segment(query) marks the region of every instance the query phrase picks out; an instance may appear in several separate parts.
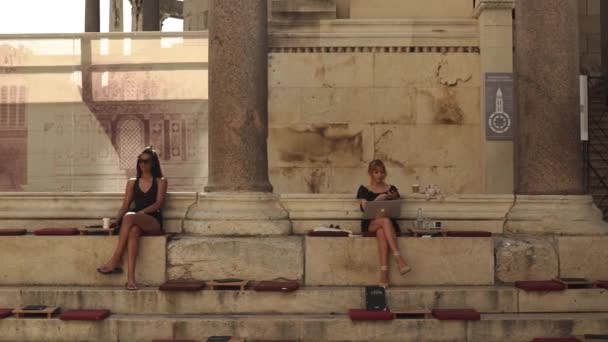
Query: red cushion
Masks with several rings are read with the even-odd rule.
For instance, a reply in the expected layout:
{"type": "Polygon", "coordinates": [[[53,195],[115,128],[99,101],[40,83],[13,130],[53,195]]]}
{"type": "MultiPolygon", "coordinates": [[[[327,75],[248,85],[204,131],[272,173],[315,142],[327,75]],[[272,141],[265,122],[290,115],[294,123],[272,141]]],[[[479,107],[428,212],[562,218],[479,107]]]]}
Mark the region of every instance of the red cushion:
{"type": "Polygon", "coordinates": [[[393,320],[395,316],[389,311],[377,311],[361,309],[349,309],[349,315],[350,319],[354,321],[372,321],[393,320]]]}
{"type": "Polygon", "coordinates": [[[432,309],[432,315],[436,318],[440,320],[480,320],[480,313],[473,309],[432,309]]]}
{"type": "Polygon", "coordinates": [[[13,309],[4,308],[0,308],[0,319],[8,317],[12,315],[13,309]]]}
{"type": "Polygon", "coordinates": [[[482,231],[447,231],[446,236],[449,237],[490,237],[492,236],[492,232],[482,231]]]}
{"type": "Polygon", "coordinates": [[[576,338],[572,337],[568,337],[564,338],[535,338],[531,341],[534,342],[580,342],[580,340],[576,338]]]}
{"type": "Polygon", "coordinates": [[[554,280],[548,280],[544,281],[515,281],[515,287],[519,288],[526,291],[562,291],[566,289],[566,285],[561,282],[554,280]]]}
{"type": "Polygon", "coordinates": [[[59,319],[67,321],[77,320],[78,321],[96,321],[103,320],[110,315],[110,311],[105,309],[94,309],[90,310],[68,310],[60,314],[59,319]]]}
{"type": "Polygon", "coordinates": [[[35,235],[42,236],[65,236],[78,235],[79,233],[78,229],[74,228],[43,228],[45,229],[40,229],[33,232],[35,235]]]}
{"type": "Polygon", "coordinates": [[[206,283],[202,281],[168,281],[160,286],[159,289],[161,291],[199,291],[205,288],[206,283]]]}
{"type": "Polygon", "coordinates": [[[263,291],[272,292],[270,291],[279,292],[291,292],[295,291],[299,289],[300,285],[298,281],[262,281],[258,283],[252,288],[256,291],[263,291]]]}
{"type": "Polygon", "coordinates": [[[0,236],[19,236],[27,234],[27,230],[25,229],[0,229],[0,236]]]}
{"type": "Polygon", "coordinates": [[[308,236],[313,237],[346,237],[350,236],[348,232],[340,231],[336,232],[322,231],[317,232],[311,231],[308,234],[308,236]]]}
{"type": "Polygon", "coordinates": [[[597,287],[600,288],[608,289],[608,281],[604,280],[599,280],[601,281],[597,281],[596,284],[597,287]]]}

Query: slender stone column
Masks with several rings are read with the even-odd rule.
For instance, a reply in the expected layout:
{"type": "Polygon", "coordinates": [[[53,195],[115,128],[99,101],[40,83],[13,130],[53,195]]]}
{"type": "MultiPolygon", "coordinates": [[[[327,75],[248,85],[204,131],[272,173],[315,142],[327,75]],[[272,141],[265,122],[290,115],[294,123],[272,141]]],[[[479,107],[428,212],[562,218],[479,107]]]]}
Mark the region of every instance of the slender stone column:
{"type": "Polygon", "coordinates": [[[110,22],[109,24],[110,32],[124,32],[123,23],[123,4],[122,0],[110,0],[110,22]]]}
{"type": "Polygon", "coordinates": [[[268,176],[267,144],[268,126],[268,103],[267,0],[211,0],[209,11],[209,175],[206,193],[201,194],[197,202],[187,213],[183,231],[189,235],[216,235],[225,236],[286,235],[292,231],[288,215],[273,192],[268,176]]]}
{"type": "Polygon", "coordinates": [[[583,193],[582,178],[583,164],[580,139],[579,97],[578,0],[516,0],[515,64],[517,85],[518,117],[515,154],[516,162],[516,193],[532,195],[571,195],[583,193]]]}
{"type": "Polygon", "coordinates": [[[142,27],[143,31],[161,31],[160,10],[160,0],[146,0],[142,2],[143,25],[142,27]]]}
{"type": "Polygon", "coordinates": [[[86,0],[85,5],[85,32],[100,32],[100,0],[86,0]]]}
{"type": "Polygon", "coordinates": [[[268,37],[267,30],[267,0],[211,0],[210,5],[209,32],[209,176],[206,192],[233,191],[272,192],[268,176],[267,145],[268,126],[267,55],[268,37]]]}

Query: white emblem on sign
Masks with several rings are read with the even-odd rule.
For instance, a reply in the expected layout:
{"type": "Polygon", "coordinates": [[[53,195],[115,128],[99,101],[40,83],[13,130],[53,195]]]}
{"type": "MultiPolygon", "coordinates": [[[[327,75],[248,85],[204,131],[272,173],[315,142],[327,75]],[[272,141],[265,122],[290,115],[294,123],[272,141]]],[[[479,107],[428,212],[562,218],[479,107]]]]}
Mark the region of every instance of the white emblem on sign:
{"type": "Polygon", "coordinates": [[[488,122],[490,129],[494,132],[498,134],[502,134],[506,132],[510,129],[511,125],[511,118],[509,114],[504,112],[504,106],[503,95],[502,91],[499,87],[496,94],[496,107],[494,112],[489,117],[488,122]]]}

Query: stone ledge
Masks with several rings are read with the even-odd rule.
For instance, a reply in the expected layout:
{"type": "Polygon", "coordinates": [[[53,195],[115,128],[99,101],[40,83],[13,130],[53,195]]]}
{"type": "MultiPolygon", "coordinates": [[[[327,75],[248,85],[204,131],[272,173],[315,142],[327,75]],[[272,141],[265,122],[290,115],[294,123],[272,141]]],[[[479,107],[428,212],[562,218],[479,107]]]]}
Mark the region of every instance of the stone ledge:
{"type": "MultiPolygon", "coordinates": [[[[403,257],[410,262],[413,271],[403,276],[399,275],[394,258],[389,256],[389,265],[391,284],[400,285],[494,285],[494,247],[492,238],[399,238],[399,244],[403,257]]],[[[305,237],[305,284],[310,285],[377,285],[379,273],[377,243],[374,238],[335,238],[305,237]]]]}
{"type": "Polygon", "coordinates": [[[209,316],[203,315],[181,316],[159,315],[114,315],[102,322],[64,322],[57,319],[19,319],[11,318],[0,320],[0,329],[3,339],[27,342],[34,341],[69,341],[73,342],[88,341],[148,341],[159,338],[172,339],[190,339],[203,340],[211,335],[230,335],[250,339],[298,339],[303,342],[348,341],[400,342],[413,341],[436,342],[526,342],[540,336],[564,336],[605,333],[608,323],[608,314],[496,314],[482,315],[482,320],[473,322],[426,320],[397,320],[389,322],[352,322],[346,315],[295,315],[251,316],[242,315],[226,316],[209,316]]]}
{"type": "MultiPolygon", "coordinates": [[[[162,292],[155,288],[144,288],[136,292],[129,291],[120,287],[0,287],[0,303],[6,307],[15,307],[28,303],[44,303],[48,305],[56,305],[66,309],[105,308],[116,314],[273,314],[321,314],[344,313],[353,308],[364,307],[364,287],[303,287],[298,291],[290,293],[281,293],[246,291],[215,291],[205,290],[197,292],[162,292]]],[[[517,289],[510,287],[468,287],[394,287],[387,290],[389,305],[394,308],[425,309],[438,307],[443,308],[453,308],[472,307],[483,313],[517,312],[517,289]]]]}
{"type": "Polygon", "coordinates": [[[196,279],[205,280],[225,278],[237,278],[255,280],[267,280],[282,277],[293,279],[301,279],[303,275],[303,245],[301,237],[242,237],[182,237],[170,241],[167,248],[168,272],[169,279],[196,279]]]}
{"type": "Polygon", "coordinates": [[[547,292],[543,293],[529,292],[518,290],[518,303],[520,312],[608,312],[608,290],[600,289],[576,289],[557,292],[547,292]]]}
{"type": "MultiPolygon", "coordinates": [[[[0,237],[0,258],[4,263],[0,270],[0,285],[124,285],[126,281],[126,264],[123,274],[106,276],[98,273],[95,269],[102,265],[111,255],[116,245],[118,237],[98,236],[60,236],[56,237],[38,236],[22,236],[20,237],[0,237]]],[[[137,261],[136,275],[138,283],[145,285],[158,285],[163,283],[165,279],[165,253],[166,237],[143,237],[140,241],[140,249],[137,261]]],[[[126,263],[126,256],[122,259],[126,263]]]]}

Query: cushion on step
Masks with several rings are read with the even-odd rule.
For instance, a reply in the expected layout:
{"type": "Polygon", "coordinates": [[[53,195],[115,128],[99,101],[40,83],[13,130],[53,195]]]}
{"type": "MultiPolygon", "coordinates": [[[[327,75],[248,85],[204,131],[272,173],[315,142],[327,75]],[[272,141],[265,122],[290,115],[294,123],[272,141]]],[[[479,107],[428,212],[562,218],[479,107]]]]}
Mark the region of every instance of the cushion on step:
{"type": "Polygon", "coordinates": [[[308,236],[313,237],[348,237],[350,233],[346,232],[341,232],[343,231],[335,232],[321,231],[317,232],[311,231],[308,234],[308,236]]]}
{"type": "Polygon", "coordinates": [[[253,288],[255,291],[278,292],[291,292],[295,291],[299,289],[300,285],[298,281],[282,281],[273,280],[269,281],[262,281],[256,284],[253,288]]]}
{"type": "Polygon", "coordinates": [[[8,317],[12,315],[13,309],[4,308],[0,308],[0,319],[8,317]]]}
{"type": "Polygon", "coordinates": [[[599,288],[608,289],[608,280],[601,280],[596,282],[596,286],[599,288]]]}
{"type": "Polygon", "coordinates": [[[432,315],[436,318],[440,320],[458,320],[473,321],[480,320],[480,313],[473,309],[432,309],[432,315]]]}
{"type": "Polygon", "coordinates": [[[25,229],[0,229],[0,236],[18,236],[25,235],[27,234],[27,230],[25,229]]]}
{"type": "Polygon", "coordinates": [[[98,321],[103,320],[110,315],[110,311],[105,309],[90,309],[86,310],[68,310],[60,314],[59,319],[66,321],[98,321]]]}
{"type": "Polygon", "coordinates": [[[199,291],[205,288],[206,283],[203,281],[167,281],[159,287],[159,291],[199,291]]]}
{"type": "Polygon", "coordinates": [[[491,237],[492,233],[491,232],[483,231],[447,231],[446,234],[447,237],[491,237]]]}
{"type": "Polygon", "coordinates": [[[578,339],[573,337],[567,337],[565,338],[535,338],[531,341],[534,342],[582,342],[578,339]]]}
{"type": "Polygon", "coordinates": [[[586,334],[585,333],[584,338],[586,341],[592,340],[590,341],[608,341],[608,334],[586,334]]]}
{"type": "Polygon", "coordinates": [[[67,236],[78,235],[79,233],[78,229],[74,228],[43,228],[45,229],[40,229],[33,232],[35,234],[33,235],[42,236],[67,236]]]}
{"type": "Polygon", "coordinates": [[[370,310],[360,309],[349,309],[349,315],[350,319],[354,321],[372,321],[393,320],[394,318],[393,312],[388,311],[370,310]]]}
{"type": "Polygon", "coordinates": [[[545,291],[543,292],[552,291],[562,291],[566,289],[566,285],[559,281],[555,280],[547,280],[543,281],[515,281],[515,287],[527,291],[545,291]]]}
{"type": "Polygon", "coordinates": [[[231,340],[233,338],[230,336],[211,336],[205,341],[208,342],[227,342],[231,340]]]}
{"type": "Polygon", "coordinates": [[[156,339],[157,340],[152,340],[152,342],[198,342],[194,340],[170,340],[166,339],[162,340],[156,339]]]}

